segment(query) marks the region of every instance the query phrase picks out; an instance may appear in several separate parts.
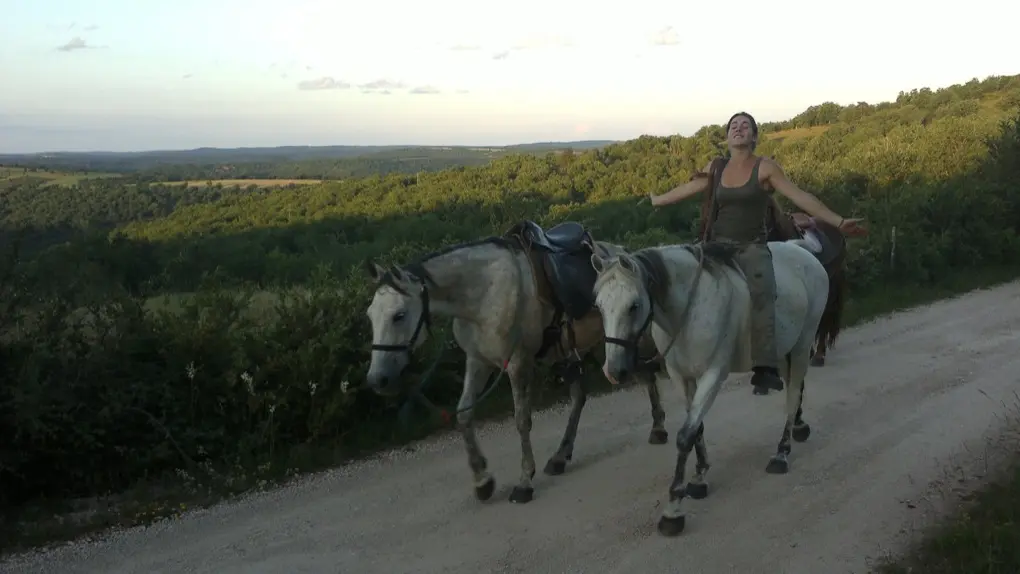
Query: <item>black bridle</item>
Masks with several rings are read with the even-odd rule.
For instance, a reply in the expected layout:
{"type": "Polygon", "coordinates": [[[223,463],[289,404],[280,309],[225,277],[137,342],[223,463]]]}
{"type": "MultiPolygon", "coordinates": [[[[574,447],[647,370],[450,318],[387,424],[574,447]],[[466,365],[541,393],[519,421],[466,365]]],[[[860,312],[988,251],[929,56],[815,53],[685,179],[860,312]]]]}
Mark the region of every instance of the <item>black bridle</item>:
{"type": "Polygon", "coordinates": [[[420,296],[422,303],[422,311],[420,315],[414,331],[407,344],[398,345],[372,344],[372,351],[398,352],[406,352],[410,358],[423,327],[430,332],[431,328],[431,320],[428,289],[427,288],[424,279],[418,278],[420,285],[420,296]]]}
{"type": "MultiPolygon", "coordinates": [[[[638,346],[640,338],[644,335],[653,319],[655,302],[648,285],[643,278],[642,285],[649,302],[649,309],[648,314],[642,325],[630,339],[624,339],[612,337],[603,337],[606,342],[621,346],[628,350],[630,357],[630,366],[635,369],[646,367],[660,357],[664,358],[677,339],[677,334],[673,335],[665,351],[657,354],[645,362],[645,366],[641,366],[638,346]]],[[[704,248],[698,252],[698,267],[690,287],[690,294],[681,314],[681,319],[685,320],[690,310],[704,267],[704,248]]]]}
{"type": "MultiPolygon", "coordinates": [[[[398,419],[406,425],[410,410],[416,401],[441,416],[445,422],[449,422],[451,418],[449,413],[444,409],[439,409],[423,395],[423,391],[432,379],[432,375],[443,357],[443,348],[436,353],[436,358],[421,378],[408,392],[408,396],[398,414],[398,419]]],[[[372,344],[371,349],[375,351],[394,352],[407,352],[409,362],[413,357],[413,352],[418,338],[423,328],[431,331],[431,318],[429,293],[425,280],[413,274],[420,284],[419,292],[422,303],[422,311],[414,331],[408,342],[402,345],[372,344]]],[[[499,375],[491,380],[471,404],[455,409],[454,416],[474,408],[482,401],[492,394],[503,377],[507,375],[508,358],[504,363],[499,375]]],[[[517,339],[514,345],[514,351],[520,342],[521,336],[519,322],[521,304],[523,299],[519,291],[518,300],[518,311],[514,329],[517,333],[517,339]]]]}
{"type": "Polygon", "coordinates": [[[648,299],[649,305],[648,313],[640,328],[629,338],[603,337],[606,342],[618,345],[627,350],[629,357],[629,364],[631,368],[637,368],[640,360],[639,351],[639,342],[641,338],[647,330],[653,319],[654,313],[654,301],[649,290],[645,286],[645,293],[648,299]]]}

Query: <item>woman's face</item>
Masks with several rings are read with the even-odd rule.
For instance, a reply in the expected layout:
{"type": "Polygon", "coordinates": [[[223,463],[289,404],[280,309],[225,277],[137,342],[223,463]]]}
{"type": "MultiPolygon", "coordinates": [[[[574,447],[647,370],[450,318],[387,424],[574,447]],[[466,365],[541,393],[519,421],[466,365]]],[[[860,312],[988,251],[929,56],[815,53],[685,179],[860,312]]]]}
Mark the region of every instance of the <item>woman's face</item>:
{"type": "Polygon", "coordinates": [[[732,119],[728,127],[727,136],[727,143],[732,147],[753,147],[755,137],[750,119],[747,116],[739,115],[732,119]]]}

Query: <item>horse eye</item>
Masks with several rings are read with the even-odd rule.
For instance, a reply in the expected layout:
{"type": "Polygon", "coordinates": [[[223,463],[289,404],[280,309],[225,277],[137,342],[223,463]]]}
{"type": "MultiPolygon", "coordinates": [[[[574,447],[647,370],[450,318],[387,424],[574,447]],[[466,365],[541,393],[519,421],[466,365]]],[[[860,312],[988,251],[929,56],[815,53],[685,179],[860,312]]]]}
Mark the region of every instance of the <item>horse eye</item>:
{"type": "Polygon", "coordinates": [[[634,301],[630,306],[628,310],[631,312],[635,312],[639,309],[640,305],[638,301],[634,301]]]}
{"type": "Polygon", "coordinates": [[[403,320],[406,316],[406,312],[405,311],[401,311],[396,313],[395,313],[392,319],[393,323],[398,323],[403,320]]]}

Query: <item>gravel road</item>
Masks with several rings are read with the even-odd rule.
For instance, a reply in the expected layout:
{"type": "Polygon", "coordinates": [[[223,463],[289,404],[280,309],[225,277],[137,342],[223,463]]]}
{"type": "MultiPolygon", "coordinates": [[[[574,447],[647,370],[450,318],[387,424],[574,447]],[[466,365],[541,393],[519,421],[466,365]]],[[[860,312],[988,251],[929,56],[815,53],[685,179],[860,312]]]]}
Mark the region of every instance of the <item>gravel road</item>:
{"type": "Polygon", "coordinates": [[[688,504],[687,530],[679,538],[662,538],[655,529],[672,471],[683,392],[662,381],[670,440],[667,445],[648,445],[650,414],[644,389],[636,388],[589,400],[581,424],[574,459],[563,476],[550,477],[540,473],[566,422],[561,409],[536,414],[533,435],[538,466],[533,503],[512,506],[506,499],[519,470],[519,441],[511,422],[486,425],[478,434],[498,484],[494,498],[483,504],[474,499],[464,450],[458,435],[450,434],[336,470],[308,477],[290,486],[148,527],[117,533],[100,542],[76,543],[0,562],[2,573],[204,573],[227,574],[349,573],[354,574],[525,572],[586,573],[867,573],[870,559],[901,545],[916,525],[927,523],[939,512],[939,495],[950,473],[978,476],[983,472],[987,435],[1001,431],[1015,407],[1020,357],[1020,286],[1018,282],[886,318],[845,331],[824,367],[809,370],[804,413],[814,432],[807,443],[794,443],[789,475],[768,475],[763,471],[783,428],[783,396],[753,397],[745,375],[731,377],[706,419],[706,439],[711,463],[709,498],[688,504]]]}

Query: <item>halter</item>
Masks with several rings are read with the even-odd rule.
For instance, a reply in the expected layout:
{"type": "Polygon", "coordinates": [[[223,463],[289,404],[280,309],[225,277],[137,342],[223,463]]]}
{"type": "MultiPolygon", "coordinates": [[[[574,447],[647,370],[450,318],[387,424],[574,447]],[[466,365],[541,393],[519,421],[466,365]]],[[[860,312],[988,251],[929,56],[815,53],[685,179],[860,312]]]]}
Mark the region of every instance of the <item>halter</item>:
{"type": "Polygon", "coordinates": [[[639,360],[639,351],[638,346],[640,339],[648,328],[652,321],[654,314],[654,302],[649,289],[645,286],[645,292],[649,302],[649,308],[648,313],[640,328],[634,332],[633,336],[627,339],[612,337],[603,337],[606,342],[618,345],[627,350],[630,355],[630,362],[636,367],[639,360]]]}
{"type": "Polygon", "coordinates": [[[402,345],[395,345],[373,344],[371,348],[374,351],[397,352],[405,352],[410,356],[414,350],[415,344],[423,327],[430,331],[431,323],[429,300],[429,294],[424,279],[417,278],[420,284],[420,296],[422,303],[422,311],[420,315],[414,331],[408,342],[402,345]]]}
{"type": "MultiPolygon", "coordinates": [[[[606,342],[622,346],[630,352],[633,365],[638,366],[638,342],[653,320],[655,303],[650,290],[643,279],[642,284],[649,301],[649,312],[641,327],[635,332],[632,338],[624,339],[613,337],[603,337],[606,342]]],[[[704,268],[704,248],[699,246],[698,255],[698,265],[689,290],[690,294],[680,316],[680,321],[686,320],[689,311],[704,268]]],[[[650,363],[659,357],[665,357],[676,341],[678,333],[672,336],[669,344],[664,351],[648,361],[650,363]]]]}
{"type": "MultiPolygon", "coordinates": [[[[454,415],[473,409],[494,392],[502,378],[507,375],[509,362],[523,339],[521,324],[524,301],[522,272],[517,265],[517,274],[519,287],[516,306],[515,320],[510,332],[516,335],[509,357],[504,359],[500,373],[487,384],[469,405],[455,409],[454,415]]],[[[432,375],[443,357],[443,350],[440,349],[431,365],[410,392],[398,414],[398,419],[406,426],[410,411],[415,402],[419,402],[430,410],[438,413],[445,422],[449,422],[451,415],[444,409],[439,409],[426,398],[422,392],[430,381],[432,375]]],[[[413,356],[414,346],[423,327],[430,331],[431,320],[428,290],[424,279],[415,275],[420,284],[420,297],[422,301],[422,311],[413,334],[405,345],[395,345],[373,344],[371,347],[373,351],[395,352],[406,352],[410,361],[413,356]]]]}

